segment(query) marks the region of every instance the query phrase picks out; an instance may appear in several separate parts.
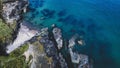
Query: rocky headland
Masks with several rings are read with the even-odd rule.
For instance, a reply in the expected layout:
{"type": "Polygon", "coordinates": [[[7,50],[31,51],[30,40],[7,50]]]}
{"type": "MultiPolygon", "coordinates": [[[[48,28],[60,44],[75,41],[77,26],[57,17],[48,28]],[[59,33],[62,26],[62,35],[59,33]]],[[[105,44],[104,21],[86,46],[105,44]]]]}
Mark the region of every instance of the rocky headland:
{"type": "Polygon", "coordinates": [[[31,68],[92,68],[92,63],[90,61],[89,56],[83,54],[79,54],[79,53],[73,51],[73,47],[77,44],[84,45],[81,43],[86,43],[78,40],[77,39],[79,35],[74,35],[70,40],[66,41],[64,39],[66,38],[62,37],[62,30],[56,26],[55,27],[55,23],[52,27],[47,28],[49,27],[38,29],[29,24],[29,22],[23,20],[22,18],[22,14],[25,13],[29,4],[30,3],[26,0],[17,0],[13,1],[7,1],[3,3],[2,16],[5,21],[6,22],[4,23],[10,27],[12,27],[14,23],[15,25],[16,23],[15,27],[12,28],[13,29],[13,33],[12,38],[15,35],[14,39],[7,44],[6,47],[6,53],[10,54],[14,52],[18,49],[19,49],[24,46],[28,46],[28,47],[21,55],[25,57],[24,59],[25,59],[24,63],[27,63],[28,67],[31,68]],[[66,49],[68,51],[63,53],[67,53],[68,54],[63,54],[62,50],[66,49]],[[15,32],[17,33],[14,33],[15,32]],[[77,41],[79,42],[76,42],[77,41]],[[69,43],[66,43],[67,42],[69,43]]]}

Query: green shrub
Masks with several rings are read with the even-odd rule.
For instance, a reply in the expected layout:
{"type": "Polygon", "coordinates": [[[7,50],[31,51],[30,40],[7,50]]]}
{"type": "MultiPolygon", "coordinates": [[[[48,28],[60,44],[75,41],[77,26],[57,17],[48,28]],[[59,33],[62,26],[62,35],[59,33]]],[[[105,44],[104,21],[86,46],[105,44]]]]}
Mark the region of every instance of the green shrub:
{"type": "Polygon", "coordinates": [[[28,64],[27,63],[26,61],[25,63],[25,58],[22,54],[28,49],[28,45],[26,44],[21,47],[17,49],[11,53],[10,54],[9,56],[0,56],[0,68],[29,68],[28,64]]]}
{"type": "Polygon", "coordinates": [[[12,31],[13,31],[7,24],[3,23],[2,19],[0,19],[0,41],[4,42],[2,43],[6,42],[6,41],[11,39],[12,37],[12,31]]]}

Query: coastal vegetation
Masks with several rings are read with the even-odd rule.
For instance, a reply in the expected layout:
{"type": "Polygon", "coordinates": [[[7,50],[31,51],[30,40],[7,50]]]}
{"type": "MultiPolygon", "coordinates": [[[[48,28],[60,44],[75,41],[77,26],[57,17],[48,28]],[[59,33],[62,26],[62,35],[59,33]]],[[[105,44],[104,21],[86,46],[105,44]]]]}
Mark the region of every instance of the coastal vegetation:
{"type": "Polygon", "coordinates": [[[0,19],[0,40],[3,44],[4,43],[12,38],[12,30],[8,25],[4,23],[2,19],[0,19]]]}
{"type": "Polygon", "coordinates": [[[25,57],[23,56],[23,52],[27,50],[28,49],[28,45],[26,44],[24,45],[22,46],[24,47],[21,47],[12,52],[9,56],[0,56],[0,68],[29,68],[28,65],[27,61],[26,63],[25,61],[25,57]]]}
{"type": "MultiPolygon", "coordinates": [[[[38,50],[40,54],[44,54],[45,52],[44,45],[39,42],[39,41],[41,38],[41,36],[36,37],[36,40],[32,43],[31,44],[39,48],[35,49],[38,50]]],[[[52,64],[53,60],[52,57],[48,57],[46,54],[42,59],[44,59],[43,63],[44,62],[46,62],[44,61],[48,62],[45,64],[52,64]]],[[[42,64],[44,67],[44,63],[42,64]]]]}
{"type": "Polygon", "coordinates": [[[1,14],[2,6],[2,0],[0,0],[0,12],[1,14]]]}
{"type": "MultiPolygon", "coordinates": [[[[74,67],[70,64],[75,63],[72,61],[78,61],[77,63],[84,61],[83,62],[82,67],[87,64],[88,62],[89,64],[87,56],[85,59],[87,58],[87,60],[84,60],[84,58],[80,60],[79,60],[79,56],[80,58],[85,57],[82,55],[78,55],[78,53],[73,54],[72,49],[73,47],[72,48],[68,47],[66,45],[66,50],[68,50],[68,53],[66,52],[64,52],[65,55],[69,55],[70,56],[64,56],[61,51],[63,51],[60,49],[63,49],[63,41],[61,29],[57,28],[54,28],[54,25],[53,28],[53,32],[52,32],[48,30],[50,29],[46,28],[41,29],[39,38],[38,36],[39,34],[36,33],[36,30],[34,34],[34,29],[31,29],[33,28],[28,26],[30,25],[23,24],[24,22],[19,21],[19,18],[16,17],[20,17],[20,20],[22,19],[21,17],[22,13],[18,13],[24,11],[20,9],[25,8],[27,4],[23,6],[24,2],[18,1],[19,2],[10,3],[6,2],[8,3],[4,5],[6,9],[2,10],[4,11],[2,15],[3,15],[3,20],[1,17],[0,24],[0,46],[4,46],[4,47],[0,47],[0,51],[3,48],[5,53],[7,52],[8,53],[6,56],[2,55],[0,55],[0,68],[29,68],[29,67],[33,68],[37,67],[38,68],[59,68],[57,67],[64,68],[69,68],[69,67],[73,68],[74,67]],[[9,44],[13,47],[6,48],[6,46],[9,46],[9,44]],[[15,47],[15,48],[17,49],[13,50],[11,49],[15,47]],[[10,7],[15,9],[13,9],[9,10],[10,7]],[[9,49],[13,51],[10,53],[9,49]],[[17,45],[20,47],[16,48],[17,45]],[[2,43],[7,43],[3,45],[2,43]],[[78,60],[74,59],[75,58],[77,58],[78,60]],[[72,57],[72,58],[68,58],[68,57],[72,57]],[[25,45],[22,45],[23,43],[25,45]],[[28,57],[28,62],[27,60],[28,57]],[[17,42],[16,40],[17,38],[17,42]],[[22,8],[19,8],[20,7],[22,8]],[[3,21],[4,20],[6,21],[3,21]],[[68,49],[69,48],[69,51],[68,49]],[[71,52],[70,50],[71,49],[71,52]],[[71,56],[72,55],[74,56],[71,56]],[[41,66],[38,66],[39,65],[41,66]]],[[[55,11],[54,10],[44,9],[41,12],[42,14],[45,19],[49,18],[53,18],[55,13],[55,11]]],[[[59,22],[67,23],[65,24],[72,23],[77,20],[75,19],[74,19],[72,15],[69,15],[59,22]]],[[[68,44],[70,45],[74,46],[75,41],[73,37],[73,39],[69,41],[73,43],[68,44]]],[[[60,13],[57,15],[61,16],[64,16],[64,13],[60,13]]],[[[76,31],[74,30],[70,30],[74,32],[76,31]]],[[[44,18],[41,18],[42,21],[44,18]]],[[[10,0],[6,0],[8,1],[10,0]]],[[[36,14],[38,14],[37,12],[36,14]]],[[[1,3],[2,5],[2,2],[1,3]]]]}

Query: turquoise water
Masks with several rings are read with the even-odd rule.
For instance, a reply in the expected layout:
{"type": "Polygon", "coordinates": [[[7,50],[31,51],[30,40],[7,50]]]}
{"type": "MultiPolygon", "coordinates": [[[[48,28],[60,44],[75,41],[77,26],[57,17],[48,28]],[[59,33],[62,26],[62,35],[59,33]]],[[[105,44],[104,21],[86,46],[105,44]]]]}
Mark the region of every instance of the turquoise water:
{"type": "Polygon", "coordinates": [[[119,44],[120,38],[120,30],[119,32],[120,26],[120,0],[99,0],[101,1],[95,0],[29,0],[30,2],[29,9],[30,7],[29,13],[28,11],[25,15],[24,13],[24,19],[31,22],[33,25],[39,28],[44,27],[49,27],[53,24],[55,24],[63,30],[63,36],[67,39],[68,39],[73,35],[77,33],[82,36],[86,43],[86,46],[76,46],[76,50],[80,52],[79,53],[87,54],[88,55],[93,59],[94,63],[94,68],[120,68],[120,42],[119,44]]]}

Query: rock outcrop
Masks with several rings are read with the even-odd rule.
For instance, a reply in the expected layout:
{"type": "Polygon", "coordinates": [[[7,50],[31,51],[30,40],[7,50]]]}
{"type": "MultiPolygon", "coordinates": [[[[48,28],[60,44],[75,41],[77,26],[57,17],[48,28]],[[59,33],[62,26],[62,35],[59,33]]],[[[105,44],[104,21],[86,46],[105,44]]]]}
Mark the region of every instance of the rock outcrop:
{"type": "Polygon", "coordinates": [[[15,21],[19,21],[17,20],[21,19],[21,14],[22,12],[26,12],[27,7],[28,5],[28,1],[26,0],[20,0],[16,1],[12,1],[3,3],[2,15],[6,22],[7,23],[13,23],[15,21]]]}
{"type": "Polygon", "coordinates": [[[58,28],[54,28],[52,32],[53,32],[54,38],[56,40],[58,49],[61,49],[63,45],[62,35],[61,31],[62,30],[58,28]]]}
{"type": "MultiPolygon", "coordinates": [[[[30,68],[68,68],[68,64],[69,62],[65,61],[69,58],[70,62],[71,63],[78,64],[77,68],[92,68],[89,61],[89,57],[87,55],[81,54],[78,53],[73,51],[74,46],[75,46],[77,37],[76,35],[71,38],[68,42],[68,46],[66,46],[66,50],[64,51],[68,51],[65,53],[69,53],[70,56],[68,57],[64,57],[66,56],[61,53],[62,49],[64,50],[63,44],[64,45],[62,34],[62,33],[61,29],[57,28],[54,24],[53,27],[54,27],[52,31],[49,31],[49,28],[43,28],[39,30],[33,28],[29,26],[30,25],[25,23],[28,23],[24,21],[20,22],[20,21],[16,23],[20,23],[20,28],[18,28],[19,30],[17,32],[17,36],[13,42],[9,45],[5,48],[7,48],[6,52],[9,54],[10,53],[27,42],[29,43],[29,47],[27,51],[25,51],[23,55],[25,56],[27,63],[30,59],[30,68]],[[32,58],[31,59],[28,57],[32,56],[32,58]],[[39,38],[41,39],[38,39],[39,38]]],[[[21,15],[22,12],[26,12],[26,9],[28,5],[28,1],[26,0],[14,0],[16,1],[5,2],[3,5],[2,15],[6,22],[6,23],[11,24],[15,21],[17,21],[21,19],[22,18],[21,15]]],[[[45,9],[44,8],[43,15],[44,15],[51,18],[54,13],[54,11],[50,12],[49,10],[45,9]],[[49,17],[48,14],[51,14],[49,17]]],[[[78,41],[77,43],[80,43],[78,44],[83,45],[83,43],[82,41],[78,41]]]]}
{"type": "Polygon", "coordinates": [[[40,48],[44,46],[40,45],[37,45],[29,44],[29,47],[27,51],[25,51],[23,55],[25,55],[26,59],[26,63],[27,62],[30,60],[29,65],[30,63],[30,68],[49,68],[49,64],[48,61],[49,63],[48,59],[50,58],[46,59],[47,57],[46,56],[46,52],[45,54],[44,50],[40,50],[40,48]],[[31,59],[28,57],[32,56],[32,58],[31,59]]]}
{"type": "Polygon", "coordinates": [[[24,53],[24,54],[26,58],[26,62],[27,61],[29,60],[29,56],[31,55],[33,57],[30,62],[31,66],[30,64],[30,68],[68,68],[67,64],[61,53],[57,51],[57,48],[56,48],[54,43],[51,39],[50,41],[49,35],[48,28],[43,28],[42,30],[41,28],[39,35],[37,35],[37,36],[33,38],[29,41],[31,44],[29,44],[29,49],[25,52],[24,53]],[[46,61],[45,57],[48,57],[51,62],[46,61]],[[42,50],[38,48],[43,47],[42,52],[39,50],[42,50]],[[39,40],[35,40],[39,37],[41,38],[39,40]],[[34,44],[34,42],[36,42],[40,44],[34,44]],[[46,66],[49,65],[48,67],[44,67],[42,66],[46,66]]]}
{"type": "MultiPolygon", "coordinates": [[[[12,30],[11,37],[13,37],[9,40],[12,40],[6,45],[10,44],[10,42],[12,42],[16,39],[18,32],[19,34],[20,26],[21,26],[19,21],[22,19],[22,13],[25,12],[26,12],[28,4],[28,0],[2,0],[2,7],[1,12],[2,10],[1,15],[2,19],[4,19],[5,26],[6,25],[12,30]]],[[[16,49],[16,46],[15,47],[16,49]]]]}
{"type": "MultiPolygon", "coordinates": [[[[53,68],[67,68],[67,62],[66,64],[65,60],[61,54],[61,53],[58,52],[56,47],[55,46],[54,42],[51,40],[50,39],[48,35],[49,33],[47,28],[46,28],[42,29],[41,33],[42,31],[42,36],[40,37],[42,37],[40,41],[43,45],[45,49],[45,51],[47,55],[47,56],[52,57],[53,61],[53,68]],[[61,63],[62,63],[62,64],[61,65],[61,63]]],[[[57,39],[57,36],[56,37],[57,39]]],[[[58,44],[59,46],[59,43],[58,44]]]]}
{"type": "Polygon", "coordinates": [[[29,40],[33,37],[37,35],[38,33],[38,31],[31,29],[27,26],[26,26],[22,23],[21,22],[20,28],[18,32],[17,37],[13,42],[12,44],[11,42],[11,44],[7,46],[7,53],[10,53],[11,52],[22,45],[23,44],[29,40]]]}
{"type": "MultiPolygon", "coordinates": [[[[68,68],[68,66],[66,60],[68,58],[65,59],[60,51],[61,47],[62,49],[63,43],[62,34],[60,29],[58,28],[54,28],[53,31],[49,32],[48,29],[49,28],[44,28],[39,31],[39,32],[30,28],[27,26],[26,26],[22,23],[21,22],[21,26],[18,33],[17,37],[13,43],[7,47],[7,53],[9,53],[16,49],[17,48],[21,46],[26,42],[30,42],[28,50],[25,52],[24,53],[27,63],[30,60],[30,68],[35,68],[39,67],[44,68],[44,64],[46,64],[47,68],[49,68],[49,65],[52,68],[68,68]],[[51,36],[48,35],[52,32],[53,33],[53,37],[52,37],[54,40],[51,39],[51,36]],[[50,58],[51,62],[48,63],[47,59],[44,57],[46,57],[50,58]],[[41,52],[39,48],[40,47],[42,46],[44,50],[44,51],[41,52]],[[31,60],[29,58],[31,54],[32,58],[31,60]],[[34,42],[40,43],[38,44],[34,44],[34,42]],[[39,36],[40,38],[39,40],[35,40],[38,39],[39,36]],[[55,44],[56,42],[57,44],[57,45],[55,44]]],[[[90,65],[89,61],[89,57],[87,55],[81,54],[76,53],[78,52],[73,52],[73,48],[76,43],[75,42],[76,38],[77,40],[77,36],[73,36],[69,41],[68,50],[69,51],[72,63],[78,64],[78,68],[91,68],[90,65]]]]}
{"type": "Polygon", "coordinates": [[[77,37],[78,36],[73,36],[69,41],[69,47],[68,45],[69,49],[69,50],[72,62],[78,64],[79,64],[78,68],[92,68],[89,61],[90,60],[88,56],[83,54],[80,54],[76,52],[73,52],[73,48],[75,45],[76,44],[75,41],[77,37]]]}

